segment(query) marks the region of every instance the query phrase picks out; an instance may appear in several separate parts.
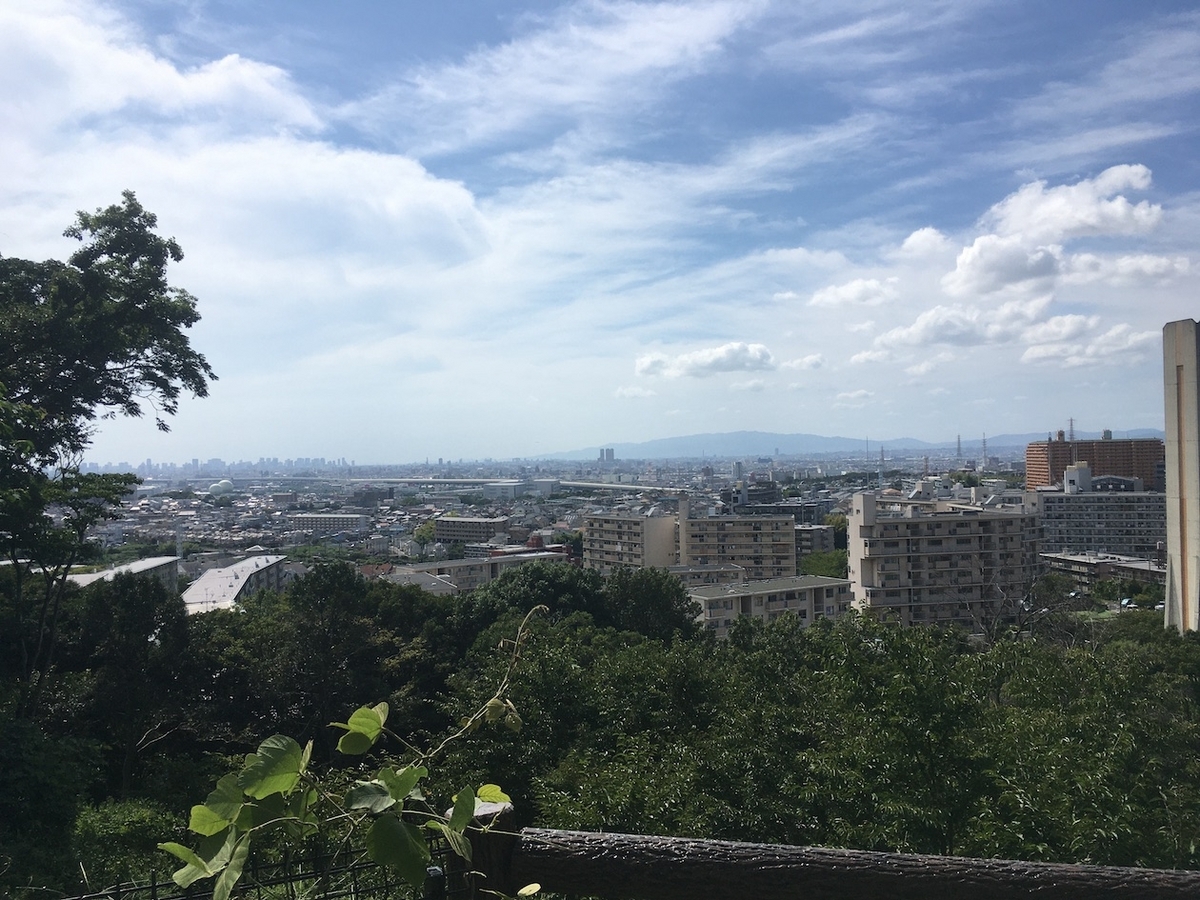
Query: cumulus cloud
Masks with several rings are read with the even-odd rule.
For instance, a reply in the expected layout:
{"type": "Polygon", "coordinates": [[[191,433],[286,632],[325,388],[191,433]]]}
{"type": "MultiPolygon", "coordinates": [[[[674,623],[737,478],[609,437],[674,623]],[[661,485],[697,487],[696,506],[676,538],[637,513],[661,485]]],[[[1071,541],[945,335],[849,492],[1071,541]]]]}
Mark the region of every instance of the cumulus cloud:
{"type": "Polygon", "coordinates": [[[777,368],[770,350],[764,345],[756,343],[731,342],[717,347],[698,350],[673,357],[660,353],[647,354],[637,360],[635,366],[637,374],[647,376],[661,375],[670,378],[687,377],[704,377],[723,372],[772,370],[777,368]]]}
{"type": "Polygon", "coordinates": [[[765,382],[760,379],[753,379],[743,382],[738,382],[730,385],[730,390],[745,392],[760,392],[764,390],[766,386],[765,382]]]}
{"type": "Polygon", "coordinates": [[[877,337],[875,343],[877,347],[915,347],[942,344],[966,346],[1012,341],[1043,315],[1052,300],[1048,295],[1032,299],[1010,301],[994,310],[958,305],[939,305],[920,314],[912,325],[895,328],[877,337]]]}
{"type": "Polygon", "coordinates": [[[1062,281],[1084,282],[1166,278],[1186,268],[1186,261],[1147,256],[1127,256],[1114,259],[1090,254],[1069,255],[1064,249],[1065,242],[1082,237],[1144,234],[1161,222],[1162,207],[1145,201],[1134,203],[1119,192],[1150,188],[1151,171],[1143,165],[1120,165],[1107,169],[1094,178],[1052,187],[1042,180],[1026,184],[987,211],[981,222],[988,230],[959,253],[954,270],[943,277],[941,286],[952,296],[982,295],[1005,290],[1045,291],[1062,281]]]}
{"type": "Polygon", "coordinates": [[[916,376],[921,376],[926,374],[943,364],[954,361],[956,357],[953,353],[946,351],[925,357],[917,363],[907,367],[905,370],[908,374],[916,376]]]}
{"type": "Polygon", "coordinates": [[[1022,356],[1022,362],[1030,363],[1057,364],[1064,368],[1070,368],[1094,365],[1131,362],[1137,361],[1156,351],[1160,334],[1156,331],[1136,331],[1128,323],[1122,323],[1087,341],[1047,343],[1030,346],[1022,356]]]}
{"type": "Polygon", "coordinates": [[[1167,257],[1144,254],[1104,257],[1089,253],[1083,253],[1070,256],[1063,279],[1064,283],[1083,284],[1101,281],[1119,285],[1168,282],[1190,270],[1190,261],[1185,257],[1167,257]]]}
{"type": "Polygon", "coordinates": [[[1072,340],[1097,326],[1099,322],[1099,317],[1073,314],[1056,316],[1025,329],[1021,336],[1024,341],[1030,344],[1044,344],[1072,340]]]}
{"type": "Polygon", "coordinates": [[[994,206],[983,219],[999,235],[1019,235],[1026,241],[1059,243],[1073,237],[1103,235],[1123,235],[1144,233],[1155,227],[1162,218],[1162,207],[1145,201],[1134,204],[1118,193],[1123,190],[1147,190],[1151,184],[1151,172],[1145,165],[1119,165],[1107,169],[1094,178],[1051,188],[1042,180],[1027,184],[994,206]]]}
{"type": "Polygon", "coordinates": [[[809,302],[811,306],[826,307],[849,305],[863,305],[872,306],[881,304],[896,297],[895,283],[897,278],[889,278],[885,283],[875,279],[863,279],[859,278],[840,285],[831,285],[815,292],[809,302]]]}
{"type": "Polygon", "coordinates": [[[822,354],[818,353],[786,361],[781,364],[781,368],[790,369],[812,370],[819,368],[823,365],[824,361],[822,354]]]}
{"type": "Polygon", "coordinates": [[[905,239],[897,254],[904,257],[923,258],[942,254],[950,251],[954,245],[950,239],[937,229],[932,227],[924,227],[913,232],[905,239]]]}
{"type": "Polygon", "coordinates": [[[990,234],[979,237],[958,255],[955,270],[942,278],[942,287],[952,296],[962,296],[992,293],[1008,287],[1017,286],[1047,288],[1061,271],[1062,248],[1055,246],[1042,246],[1030,247],[1020,234],[1005,236],[990,234]]]}
{"type": "Polygon", "coordinates": [[[617,388],[614,392],[614,397],[625,399],[642,399],[656,396],[656,392],[652,390],[636,386],[623,386],[617,388]]]}
{"type": "Polygon", "coordinates": [[[858,364],[874,362],[880,362],[888,360],[890,355],[886,350],[874,349],[876,350],[864,350],[851,356],[849,360],[851,364],[858,364]]]}

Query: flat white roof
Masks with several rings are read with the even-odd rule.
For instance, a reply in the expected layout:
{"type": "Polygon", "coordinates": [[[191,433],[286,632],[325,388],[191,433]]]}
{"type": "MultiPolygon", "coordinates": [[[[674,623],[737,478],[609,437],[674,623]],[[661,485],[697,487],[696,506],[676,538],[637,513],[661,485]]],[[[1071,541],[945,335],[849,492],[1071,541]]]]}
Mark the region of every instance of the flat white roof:
{"type": "Polygon", "coordinates": [[[248,580],[257,572],[286,559],[285,555],[262,555],[248,558],[228,567],[211,569],[205,572],[184,591],[183,597],[189,613],[231,608],[248,580]]]}
{"type": "Polygon", "coordinates": [[[68,574],[68,580],[82,588],[101,580],[112,580],[117,574],[140,574],[169,564],[178,562],[179,556],[161,556],[148,558],[114,567],[100,572],[76,574],[68,574]]]}

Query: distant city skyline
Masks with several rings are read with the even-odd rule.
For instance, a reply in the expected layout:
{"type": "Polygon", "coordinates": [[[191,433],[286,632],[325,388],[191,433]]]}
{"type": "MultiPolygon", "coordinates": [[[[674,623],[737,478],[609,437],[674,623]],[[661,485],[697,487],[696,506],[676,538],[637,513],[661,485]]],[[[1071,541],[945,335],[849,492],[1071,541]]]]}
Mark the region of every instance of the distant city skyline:
{"type": "Polygon", "coordinates": [[[66,259],[74,243],[61,235],[76,211],[112,204],[129,187],[187,254],[170,279],[197,296],[202,320],[189,336],[220,376],[207,400],[184,399],[167,435],[152,420],[99,420],[88,460],[301,457],[331,449],[364,465],[431,458],[522,458],[692,434],[755,431],[949,440],[1039,430],[1163,429],[1162,324],[1195,315],[1200,283],[1200,152],[1200,13],[1174,2],[1059,4],[986,0],[844,0],[818,5],[759,0],[445,2],[437,4],[119,0],[1,0],[0,255],[66,259]]]}

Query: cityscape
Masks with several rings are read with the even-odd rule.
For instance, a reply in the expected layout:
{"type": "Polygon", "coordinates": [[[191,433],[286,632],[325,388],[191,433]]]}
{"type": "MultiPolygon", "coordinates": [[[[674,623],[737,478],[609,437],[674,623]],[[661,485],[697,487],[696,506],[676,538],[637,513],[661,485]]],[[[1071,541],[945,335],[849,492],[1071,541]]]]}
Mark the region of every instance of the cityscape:
{"type": "Polygon", "coordinates": [[[413,900],[417,898],[1104,897],[1140,900],[1200,895],[1200,170],[1200,12],[1179,3],[1042,4],[1024,0],[530,0],[328,4],[311,0],[0,0],[0,797],[0,900],[413,900]]]}

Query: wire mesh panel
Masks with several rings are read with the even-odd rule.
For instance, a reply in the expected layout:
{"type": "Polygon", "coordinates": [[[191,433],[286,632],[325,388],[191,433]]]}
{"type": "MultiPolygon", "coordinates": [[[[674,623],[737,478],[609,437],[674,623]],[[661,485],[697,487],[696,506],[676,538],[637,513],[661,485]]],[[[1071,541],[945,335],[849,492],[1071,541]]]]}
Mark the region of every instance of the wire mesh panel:
{"type": "MultiPolygon", "coordinates": [[[[431,859],[423,890],[415,890],[392,871],[366,859],[361,851],[322,852],[318,850],[305,854],[292,854],[277,862],[249,864],[234,890],[233,897],[245,900],[403,900],[456,900],[469,896],[464,867],[443,841],[430,840],[431,859]]],[[[147,881],[125,883],[63,900],[208,900],[212,895],[213,880],[198,882],[187,888],[179,888],[167,873],[153,873],[147,881]]]]}

